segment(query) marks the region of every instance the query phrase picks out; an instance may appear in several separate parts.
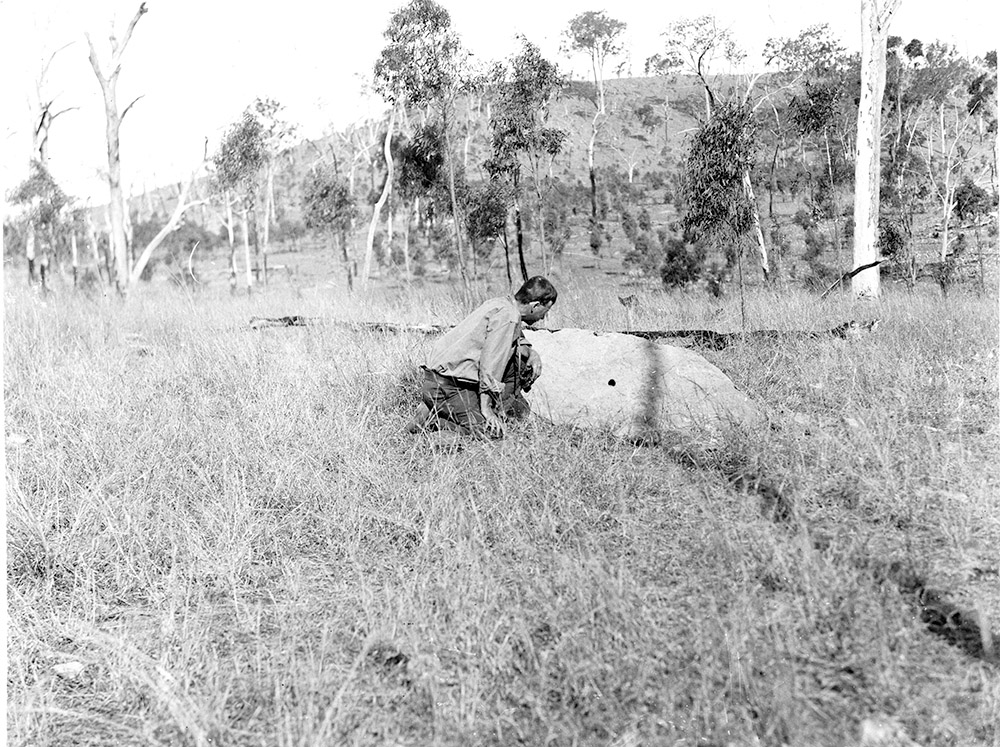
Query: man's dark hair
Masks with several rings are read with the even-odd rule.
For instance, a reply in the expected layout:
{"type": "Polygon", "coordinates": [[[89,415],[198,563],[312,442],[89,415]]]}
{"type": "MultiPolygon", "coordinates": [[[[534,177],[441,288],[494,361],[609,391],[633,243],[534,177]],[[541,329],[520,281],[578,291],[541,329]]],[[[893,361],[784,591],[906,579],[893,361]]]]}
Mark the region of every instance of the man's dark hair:
{"type": "Polygon", "coordinates": [[[515,299],[520,303],[524,303],[539,302],[544,304],[553,303],[556,301],[558,294],[556,289],[551,282],[544,277],[540,276],[535,276],[528,279],[515,294],[515,299]]]}

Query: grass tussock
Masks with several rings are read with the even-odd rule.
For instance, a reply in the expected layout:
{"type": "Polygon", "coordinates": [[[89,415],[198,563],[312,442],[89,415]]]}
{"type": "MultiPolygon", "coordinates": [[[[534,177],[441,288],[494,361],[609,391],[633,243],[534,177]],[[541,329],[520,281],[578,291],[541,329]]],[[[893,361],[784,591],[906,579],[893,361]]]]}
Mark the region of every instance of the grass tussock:
{"type": "MultiPolygon", "coordinates": [[[[4,357],[7,528],[9,740],[24,745],[601,744],[857,744],[865,718],[889,718],[921,745],[1000,744],[1000,675],[996,666],[930,632],[919,603],[885,569],[905,567],[991,630],[1000,631],[996,300],[954,294],[947,299],[891,293],[875,305],[759,289],[745,300],[751,328],[823,330],[849,319],[882,318],[878,332],[857,340],[761,340],[706,352],[768,415],[761,430],[696,463],[594,434],[531,423],[499,443],[446,448],[401,432],[416,397],[415,369],[430,341],[421,336],[357,333],[331,324],[250,332],[248,318],[296,313],[333,319],[449,323],[475,303],[456,291],[329,299],[299,291],[294,299],[276,291],[249,302],[154,289],[128,301],[39,298],[11,288],[5,294],[4,357]],[[762,498],[736,473],[764,476],[793,506],[783,522],[762,510],[762,498]],[[84,666],[74,677],[53,668],[72,661],[84,666]]],[[[740,329],[739,303],[679,293],[639,292],[629,320],[614,291],[566,281],[549,327],[740,329]]]]}

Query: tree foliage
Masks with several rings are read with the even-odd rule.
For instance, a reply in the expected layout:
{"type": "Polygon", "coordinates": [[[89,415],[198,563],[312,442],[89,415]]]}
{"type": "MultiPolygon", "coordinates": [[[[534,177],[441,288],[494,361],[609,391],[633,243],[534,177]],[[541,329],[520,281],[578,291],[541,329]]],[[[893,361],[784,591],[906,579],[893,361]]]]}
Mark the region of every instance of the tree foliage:
{"type": "Polygon", "coordinates": [[[477,186],[470,188],[466,196],[466,223],[468,234],[479,256],[485,256],[484,247],[488,246],[487,242],[494,240],[503,235],[506,227],[508,208],[511,200],[509,185],[499,180],[491,179],[477,186]]]}
{"type": "Polygon", "coordinates": [[[447,97],[459,83],[461,42],[451,27],[450,13],[434,0],[412,0],[394,13],[384,34],[387,42],[374,66],[374,89],[390,102],[418,106],[447,97]]]}
{"type": "Polygon", "coordinates": [[[338,233],[350,230],[357,215],[357,209],[346,180],[338,176],[332,168],[324,164],[320,164],[310,171],[305,180],[303,187],[303,216],[307,228],[334,233],[338,233]]]}
{"type": "Polygon", "coordinates": [[[607,15],[605,11],[587,11],[572,18],[564,35],[565,45],[568,50],[583,53],[589,56],[596,75],[600,77],[607,58],[621,53],[623,46],[622,35],[626,28],[626,24],[607,15]]]}
{"type": "Polygon", "coordinates": [[[954,197],[954,213],[962,221],[973,219],[977,218],[991,211],[993,207],[993,202],[986,190],[975,184],[971,178],[966,176],[956,190],[954,197]]]}
{"type": "Polygon", "coordinates": [[[418,127],[412,136],[404,141],[398,150],[398,161],[399,167],[396,175],[400,195],[405,201],[428,195],[435,187],[443,181],[445,160],[444,138],[441,123],[431,122],[423,126],[418,127]]]}
{"type": "Polygon", "coordinates": [[[249,200],[256,193],[258,176],[267,159],[264,131],[261,121],[249,110],[242,115],[240,120],[227,131],[213,160],[217,182],[221,188],[237,192],[249,200]]]}
{"type": "Polygon", "coordinates": [[[491,154],[484,167],[493,175],[515,175],[519,172],[521,157],[537,158],[544,154],[553,157],[560,152],[567,134],[564,130],[547,126],[549,105],[565,84],[565,78],[554,64],[543,58],[538,47],[522,38],[522,51],[507,65],[496,65],[490,78],[495,92],[493,110],[490,122],[491,138],[491,154]]]}
{"type": "Polygon", "coordinates": [[[716,107],[710,120],[701,127],[693,139],[684,167],[683,185],[686,207],[684,222],[685,229],[703,232],[723,242],[738,241],[748,234],[753,225],[751,208],[743,187],[743,174],[753,166],[757,148],[755,125],[750,107],[734,102],[723,102],[716,107]]]}
{"type": "Polygon", "coordinates": [[[37,229],[51,233],[56,230],[61,221],[63,209],[69,205],[71,200],[57,183],[43,164],[38,161],[32,161],[29,176],[9,194],[8,199],[12,204],[25,206],[27,212],[27,217],[37,229]]]}

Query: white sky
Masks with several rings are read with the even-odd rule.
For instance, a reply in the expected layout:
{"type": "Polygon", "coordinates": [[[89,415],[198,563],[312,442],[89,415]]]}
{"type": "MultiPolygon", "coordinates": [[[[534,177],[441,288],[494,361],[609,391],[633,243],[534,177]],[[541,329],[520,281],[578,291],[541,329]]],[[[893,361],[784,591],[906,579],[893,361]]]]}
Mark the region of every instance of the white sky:
{"type": "MultiPolygon", "coordinates": [[[[361,0],[345,3],[328,0],[281,0],[267,4],[234,0],[149,0],[125,55],[118,87],[119,109],[143,94],[125,119],[121,133],[123,181],[133,192],[183,178],[200,161],[206,136],[213,151],[223,131],[255,97],[273,97],[285,105],[287,118],[300,126],[300,135],[312,138],[382,109],[379,97],[366,100],[360,91],[384,42],[382,35],[392,12],[405,0],[361,0]]],[[[88,62],[84,32],[89,30],[101,56],[110,55],[108,36],[114,20],[119,39],[140,4],[135,0],[0,0],[3,141],[0,153],[0,185],[5,193],[25,176],[30,149],[29,103],[39,71],[54,51],[69,43],[53,60],[44,95],[56,101],[55,109],[80,107],[59,117],[51,129],[50,152],[52,173],[68,192],[79,198],[107,199],[100,173],[106,166],[103,105],[98,84],[88,62]]],[[[484,63],[509,56],[517,47],[514,35],[521,33],[540,46],[546,56],[583,77],[588,68],[564,59],[559,52],[560,35],[571,17],[588,10],[602,10],[627,23],[626,42],[636,75],[641,74],[643,61],[661,48],[660,32],[672,21],[708,13],[730,28],[752,58],[757,56],[769,36],[792,36],[813,23],[828,23],[847,48],[858,49],[860,0],[701,0],[686,7],[647,0],[620,0],[604,3],[587,0],[442,0],[466,48],[484,63]]],[[[996,48],[997,14],[986,0],[903,0],[889,32],[903,37],[952,42],[969,57],[996,48]]]]}

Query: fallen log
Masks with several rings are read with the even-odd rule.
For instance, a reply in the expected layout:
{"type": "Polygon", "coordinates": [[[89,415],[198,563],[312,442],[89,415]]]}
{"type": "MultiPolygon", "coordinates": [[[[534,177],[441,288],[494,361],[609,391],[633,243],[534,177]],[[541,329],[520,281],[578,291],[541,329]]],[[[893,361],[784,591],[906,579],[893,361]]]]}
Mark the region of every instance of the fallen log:
{"type": "MultiPolygon", "coordinates": [[[[734,343],[749,339],[753,340],[816,339],[831,336],[843,339],[860,336],[876,329],[881,320],[876,319],[868,322],[847,321],[829,330],[815,331],[785,330],[753,330],[729,332],[701,329],[659,330],[624,330],[619,333],[650,340],[686,339],[699,346],[720,351],[734,343]]],[[[393,334],[412,333],[427,335],[441,334],[451,329],[453,325],[423,324],[414,325],[389,322],[350,322],[298,315],[279,317],[251,317],[250,328],[256,330],[272,327],[296,327],[318,325],[327,325],[362,332],[373,332],[393,334]]]]}
{"type": "Polygon", "coordinates": [[[251,317],[249,324],[250,328],[254,330],[277,327],[332,326],[358,331],[363,331],[387,333],[401,333],[408,332],[428,335],[441,333],[450,329],[452,325],[441,325],[429,324],[411,325],[388,322],[352,322],[332,320],[319,317],[309,317],[301,315],[291,315],[279,317],[251,317]]]}
{"type": "Polygon", "coordinates": [[[828,330],[816,331],[782,330],[753,330],[729,332],[721,332],[713,330],[697,329],[669,330],[630,330],[623,333],[651,340],[660,340],[674,338],[689,339],[696,345],[716,350],[724,349],[731,344],[748,339],[753,340],[816,339],[831,336],[843,339],[860,336],[877,328],[881,320],[876,319],[866,322],[848,321],[828,330]]]}

